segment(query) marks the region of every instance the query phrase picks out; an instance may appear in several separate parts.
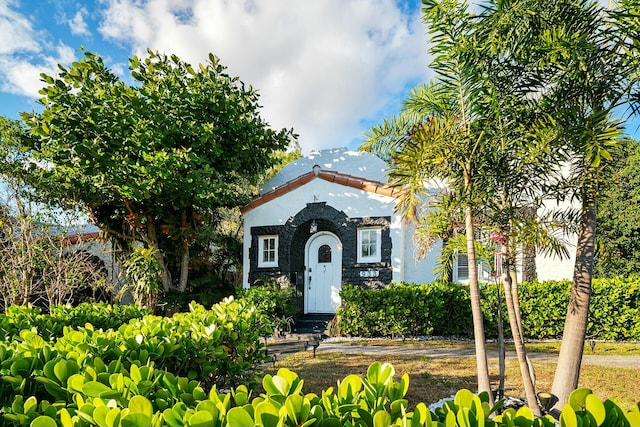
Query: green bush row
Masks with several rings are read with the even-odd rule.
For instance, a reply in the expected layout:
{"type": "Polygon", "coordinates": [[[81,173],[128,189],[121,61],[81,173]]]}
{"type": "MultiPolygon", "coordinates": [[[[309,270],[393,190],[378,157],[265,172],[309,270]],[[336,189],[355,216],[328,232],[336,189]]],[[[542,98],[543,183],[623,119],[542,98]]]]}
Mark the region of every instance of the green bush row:
{"type": "MultiPolygon", "coordinates": [[[[284,367],[274,376],[266,375],[262,382],[264,392],[255,397],[244,384],[223,394],[214,387],[207,393],[197,382],[154,369],[151,365],[133,365],[127,370],[122,365],[97,363],[94,368],[82,370],[67,361],[59,361],[45,366],[41,381],[59,390],[62,398],[53,403],[47,400],[19,395],[3,408],[3,425],[39,427],[69,426],[132,427],[138,426],[246,427],[250,426],[271,427],[287,426],[316,427],[358,426],[362,427],[413,426],[435,427],[446,426],[514,426],[551,427],[557,425],[549,415],[536,419],[529,408],[508,409],[490,419],[501,407],[501,402],[490,409],[487,394],[475,395],[467,390],[460,390],[451,401],[432,411],[423,403],[418,403],[409,411],[409,403],[405,398],[409,385],[408,374],[396,381],[393,365],[376,362],[369,367],[366,376],[348,375],[334,387],[322,391],[320,395],[303,393],[303,380],[284,367]]],[[[602,402],[587,389],[578,389],[572,393],[560,416],[560,426],[575,426],[579,425],[608,426],[640,425],[640,403],[626,412],[610,400],[602,402]]]]}
{"type": "Polygon", "coordinates": [[[0,314],[0,338],[9,339],[19,336],[20,330],[36,328],[40,336],[46,340],[61,337],[65,327],[77,328],[89,323],[96,329],[115,329],[135,318],[140,318],[151,313],[151,310],[131,305],[112,305],[102,302],[97,303],[82,303],[74,307],[70,305],[64,305],[51,307],[50,314],[43,314],[40,308],[29,306],[8,306],[6,313],[0,314]]]}
{"type": "Polygon", "coordinates": [[[342,301],[337,313],[339,333],[343,335],[364,337],[383,336],[409,336],[442,335],[469,336],[473,330],[470,322],[471,316],[468,287],[451,284],[418,285],[408,284],[393,284],[386,288],[375,290],[352,286],[343,287],[340,294],[342,301]]]}
{"type": "Polygon", "coordinates": [[[215,385],[223,387],[256,383],[259,377],[257,369],[266,359],[264,346],[260,341],[264,319],[253,307],[242,302],[229,298],[207,310],[192,302],[189,313],[177,313],[170,318],[147,315],[140,319],[134,319],[117,329],[99,330],[89,324],[79,328],[65,327],[62,337],[49,341],[38,335],[35,329],[21,331],[18,338],[0,342],[0,400],[5,406],[15,396],[32,397],[53,401],[68,400],[71,396],[67,378],[76,373],[97,382],[102,371],[103,381],[122,381],[108,376],[126,371],[147,368],[163,371],[192,380],[204,387],[215,385]]]}
{"type": "MultiPolygon", "coordinates": [[[[338,330],[343,335],[367,337],[384,336],[422,336],[429,335],[470,337],[472,333],[472,321],[468,286],[452,284],[416,285],[412,284],[395,284],[385,289],[373,290],[350,286],[346,286],[341,290],[342,304],[338,311],[338,330]]],[[[631,278],[599,279],[593,280],[588,330],[587,335],[593,339],[610,340],[640,340],[640,276],[631,278]]],[[[569,300],[571,281],[546,281],[520,284],[519,289],[522,323],[525,336],[534,339],[561,338],[569,300]]],[[[481,297],[487,338],[497,338],[497,304],[498,286],[494,284],[486,284],[481,286],[481,297]]],[[[510,334],[508,323],[505,319],[505,334],[510,334]]],[[[503,300],[503,315],[506,320],[506,307],[503,300]]]]}

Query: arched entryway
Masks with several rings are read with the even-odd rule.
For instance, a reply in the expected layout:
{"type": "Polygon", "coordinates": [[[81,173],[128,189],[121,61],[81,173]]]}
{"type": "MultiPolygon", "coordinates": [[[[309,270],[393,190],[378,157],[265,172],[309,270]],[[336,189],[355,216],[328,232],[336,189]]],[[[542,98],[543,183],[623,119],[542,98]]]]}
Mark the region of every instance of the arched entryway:
{"type": "Polygon", "coordinates": [[[342,281],[342,245],[339,238],[331,232],[323,231],[310,236],[305,248],[305,260],[304,305],[305,313],[335,313],[341,302],[339,294],[342,281]]]}

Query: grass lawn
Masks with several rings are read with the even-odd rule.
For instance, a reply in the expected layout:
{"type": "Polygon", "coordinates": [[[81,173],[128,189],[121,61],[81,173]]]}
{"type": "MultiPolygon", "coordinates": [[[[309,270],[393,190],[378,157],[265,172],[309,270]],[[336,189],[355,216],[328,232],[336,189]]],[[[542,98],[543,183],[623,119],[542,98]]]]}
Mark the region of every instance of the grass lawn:
{"type": "MultiPolygon", "coordinates": [[[[352,345],[359,345],[382,346],[389,345],[431,348],[464,349],[474,349],[474,342],[471,340],[445,340],[441,339],[431,340],[410,340],[373,339],[371,340],[346,340],[341,344],[352,345]]],[[[640,342],[607,342],[597,341],[592,351],[589,341],[585,345],[584,354],[607,355],[640,355],[640,342]]],[[[560,347],[560,341],[536,341],[526,343],[526,348],[528,352],[536,352],[559,353],[560,347]]],[[[497,343],[490,341],[487,345],[488,350],[494,350],[498,348],[497,343]]],[[[507,350],[515,351],[513,344],[506,344],[507,350]]]]}
{"type": "MultiPolygon", "coordinates": [[[[303,351],[288,356],[277,362],[274,366],[267,368],[267,372],[273,374],[281,367],[285,367],[297,373],[305,382],[303,392],[320,395],[322,390],[336,386],[336,382],[351,374],[365,375],[367,367],[375,361],[392,363],[396,371],[396,379],[408,372],[410,379],[410,384],[407,398],[412,406],[420,402],[429,404],[451,395],[461,388],[476,389],[475,358],[434,358],[409,356],[351,355],[321,352],[314,359],[311,351],[303,351]]],[[[627,369],[582,365],[580,386],[589,387],[600,399],[613,398],[625,411],[640,401],[640,369],[627,369]]],[[[516,360],[507,360],[505,390],[507,395],[524,398],[524,392],[520,378],[519,367],[516,360]]],[[[550,391],[556,366],[555,363],[534,363],[538,391],[550,391]]],[[[490,372],[492,383],[498,387],[498,371],[497,360],[490,360],[490,372]]]]}

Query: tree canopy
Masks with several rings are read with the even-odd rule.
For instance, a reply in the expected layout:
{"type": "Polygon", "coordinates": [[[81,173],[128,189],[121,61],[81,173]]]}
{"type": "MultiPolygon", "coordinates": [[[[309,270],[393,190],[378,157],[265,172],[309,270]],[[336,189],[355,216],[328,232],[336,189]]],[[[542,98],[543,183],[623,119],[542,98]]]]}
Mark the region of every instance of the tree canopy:
{"type": "Polygon", "coordinates": [[[148,58],[131,57],[129,70],[134,84],[128,84],[107,67],[99,55],[85,51],[84,58],[68,67],[61,66],[57,76],[41,75],[46,85],[41,91],[43,111],[22,114],[32,136],[25,142],[34,161],[31,165],[34,185],[46,199],[85,207],[93,221],[104,231],[121,242],[141,242],[154,252],[163,274],[162,281],[165,290],[172,288],[185,289],[189,260],[189,248],[198,236],[200,224],[217,209],[238,206],[250,200],[252,184],[274,163],[273,154],[286,148],[296,138],[291,129],[273,130],[259,114],[258,94],[256,90],[226,73],[218,58],[210,54],[206,64],[195,68],[176,57],[148,51],[148,58]],[[178,285],[169,275],[167,254],[175,254],[180,261],[180,277],[178,285]]]}

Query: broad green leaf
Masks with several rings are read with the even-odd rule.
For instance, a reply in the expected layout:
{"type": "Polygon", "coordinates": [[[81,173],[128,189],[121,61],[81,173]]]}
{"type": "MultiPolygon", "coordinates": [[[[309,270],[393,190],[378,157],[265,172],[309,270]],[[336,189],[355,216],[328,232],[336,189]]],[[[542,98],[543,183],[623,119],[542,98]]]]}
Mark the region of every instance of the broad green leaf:
{"type": "Polygon", "coordinates": [[[360,377],[356,375],[352,374],[346,377],[339,383],[338,388],[338,396],[342,399],[352,399],[362,388],[363,383],[360,377]]]}
{"type": "Polygon", "coordinates": [[[578,427],[578,418],[571,404],[565,404],[561,413],[559,421],[561,427],[578,427]]]}
{"type": "Polygon", "coordinates": [[[217,419],[219,415],[219,410],[215,402],[214,402],[210,400],[204,400],[200,402],[199,403],[196,408],[196,411],[206,411],[212,414],[213,419],[217,419]]]}
{"type": "Polygon", "coordinates": [[[254,411],[255,422],[261,424],[265,427],[276,427],[278,423],[279,419],[279,410],[274,404],[267,400],[261,402],[256,405],[254,411]]]}
{"type": "Polygon", "coordinates": [[[236,407],[229,410],[227,414],[227,427],[241,427],[254,426],[254,421],[249,413],[245,409],[238,407],[236,407]]]}
{"type": "Polygon", "coordinates": [[[129,402],[128,407],[131,413],[141,413],[147,415],[150,419],[153,415],[153,406],[151,402],[145,397],[140,395],[136,395],[129,402]]]}
{"type": "Polygon", "coordinates": [[[395,371],[392,365],[388,363],[381,364],[380,362],[375,362],[370,365],[367,371],[367,378],[371,384],[376,385],[382,385],[386,386],[393,378],[395,371]]]}
{"type": "Polygon", "coordinates": [[[525,405],[517,410],[514,418],[514,422],[517,426],[522,427],[531,427],[533,424],[535,418],[530,408],[525,405]]]}
{"type": "Polygon", "coordinates": [[[96,424],[100,427],[113,427],[107,422],[106,418],[110,410],[110,408],[106,406],[99,406],[94,410],[93,415],[94,420],[96,424]]]}
{"type": "MultiPolygon", "coordinates": [[[[473,415],[468,407],[459,407],[456,417],[457,422],[460,427],[473,427],[472,421],[473,415]]],[[[454,414],[451,411],[450,414],[454,414]]],[[[447,415],[447,421],[449,418],[447,415]]]]}
{"type": "Polygon", "coordinates": [[[130,413],[122,418],[121,423],[121,427],[131,427],[152,426],[152,417],[146,414],[142,413],[130,413]]]}
{"type": "Polygon", "coordinates": [[[82,392],[86,395],[90,397],[100,397],[102,393],[105,393],[113,391],[110,387],[106,386],[106,385],[96,381],[90,381],[82,385],[82,392]]]}
{"type": "Polygon", "coordinates": [[[454,404],[459,407],[471,408],[473,401],[474,396],[472,392],[467,389],[460,389],[456,394],[454,398],[454,404]]]}
{"type": "Polygon", "coordinates": [[[66,408],[62,408],[59,412],[59,417],[62,427],[72,427],[74,426],[74,422],[71,416],[66,408]]]}
{"type": "Polygon", "coordinates": [[[47,416],[41,415],[36,418],[30,423],[30,427],[58,427],[56,422],[54,419],[47,416]]]}
{"type": "Polygon", "coordinates": [[[163,420],[171,427],[181,427],[185,425],[182,418],[182,414],[175,410],[170,408],[163,411],[163,420]]]}
{"type": "Polygon", "coordinates": [[[569,396],[569,403],[575,412],[585,410],[586,396],[592,394],[592,390],[588,388],[579,388],[572,391],[569,396]]]}
{"type": "Polygon", "coordinates": [[[141,375],[140,370],[135,364],[132,364],[130,368],[130,377],[135,383],[139,383],[142,379],[141,375]]]}
{"type": "Polygon", "coordinates": [[[24,402],[23,407],[23,412],[26,416],[27,415],[35,411],[37,407],[38,403],[38,402],[36,398],[37,397],[31,396],[24,402]]]}
{"type": "Polygon", "coordinates": [[[588,394],[585,399],[585,407],[586,411],[592,415],[596,422],[598,426],[602,425],[606,417],[606,411],[603,403],[598,397],[593,394],[588,394]]]}
{"type": "Polygon", "coordinates": [[[386,427],[390,426],[392,421],[391,416],[388,412],[381,410],[374,414],[373,421],[373,427],[386,427]]]}
{"type": "Polygon", "coordinates": [[[421,402],[416,405],[416,406],[411,419],[411,427],[427,426],[431,426],[432,419],[431,418],[431,413],[427,406],[421,402]]]}
{"type": "Polygon", "coordinates": [[[206,411],[198,411],[191,416],[188,420],[187,425],[191,427],[209,427],[214,425],[214,417],[210,412],[206,411]]]}

